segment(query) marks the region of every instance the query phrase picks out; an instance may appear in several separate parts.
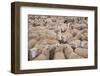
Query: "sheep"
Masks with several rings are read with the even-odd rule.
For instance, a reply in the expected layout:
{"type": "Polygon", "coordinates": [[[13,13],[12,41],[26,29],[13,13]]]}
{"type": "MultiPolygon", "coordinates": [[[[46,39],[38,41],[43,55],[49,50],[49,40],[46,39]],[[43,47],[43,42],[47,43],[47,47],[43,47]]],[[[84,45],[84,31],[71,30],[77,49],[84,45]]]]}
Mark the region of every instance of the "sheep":
{"type": "Polygon", "coordinates": [[[82,48],[76,48],[75,50],[75,54],[76,53],[81,56],[85,58],[89,57],[88,56],[88,49],[82,48]]]}
{"type": "Polygon", "coordinates": [[[85,41],[85,40],[81,42],[81,46],[82,48],[86,48],[87,50],[88,46],[88,41],[85,41]]]}
{"type": "Polygon", "coordinates": [[[76,54],[73,50],[70,45],[66,44],[64,48],[64,52],[65,56],[67,59],[71,59],[82,58],[82,57],[76,54]]]}
{"type": "Polygon", "coordinates": [[[72,25],[74,29],[82,30],[83,29],[87,28],[87,25],[85,24],[74,24],[72,25]]]}
{"type": "Polygon", "coordinates": [[[81,46],[81,41],[79,40],[72,40],[74,41],[70,41],[69,44],[70,44],[72,48],[76,48],[81,46]]]}
{"type": "Polygon", "coordinates": [[[66,31],[67,32],[62,33],[62,40],[65,42],[69,42],[73,37],[74,36],[70,33],[66,31]]]}
{"type": "Polygon", "coordinates": [[[41,16],[29,15],[28,20],[28,48],[29,60],[41,60],[58,59],[72,59],[87,58],[88,56],[88,25],[87,21],[88,23],[87,17],[82,17],[66,16],[67,17],[63,16],[41,16]]]}
{"type": "Polygon", "coordinates": [[[28,41],[28,49],[29,49],[33,48],[37,41],[38,40],[32,39],[28,41]]]}
{"type": "Polygon", "coordinates": [[[54,59],[65,59],[65,57],[63,52],[63,48],[60,44],[59,46],[57,46],[55,50],[54,59]]]}
{"type": "Polygon", "coordinates": [[[51,50],[48,49],[48,45],[46,46],[45,47],[41,49],[41,53],[34,59],[36,60],[48,60],[49,58],[49,51],[51,50]]]}

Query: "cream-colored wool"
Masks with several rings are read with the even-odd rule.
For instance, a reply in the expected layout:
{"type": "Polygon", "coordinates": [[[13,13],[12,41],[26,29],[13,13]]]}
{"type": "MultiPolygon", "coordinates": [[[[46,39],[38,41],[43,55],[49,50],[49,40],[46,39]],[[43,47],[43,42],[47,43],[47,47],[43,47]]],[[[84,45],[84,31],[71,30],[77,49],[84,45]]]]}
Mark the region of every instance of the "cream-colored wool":
{"type": "Polygon", "coordinates": [[[88,49],[80,48],[76,48],[75,50],[75,54],[76,53],[81,56],[87,58],[88,56],[88,49]]]}
{"type": "Polygon", "coordinates": [[[33,48],[37,41],[38,40],[32,39],[28,41],[28,49],[29,49],[33,48]]]}
{"type": "Polygon", "coordinates": [[[87,29],[82,29],[84,30],[79,31],[73,39],[76,40],[74,39],[86,40],[87,40],[87,29]]]}
{"type": "Polygon", "coordinates": [[[35,33],[29,33],[28,35],[28,39],[31,40],[32,39],[39,40],[39,34],[34,32],[35,33]]]}
{"type": "Polygon", "coordinates": [[[76,59],[83,58],[77,54],[73,52],[66,58],[71,59],[76,59]]]}
{"type": "Polygon", "coordinates": [[[81,31],[77,29],[73,29],[72,31],[71,29],[71,35],[72,33],[73,37],[77,35],[77,34],[81,31]]]}
{"type": "Polygon", "coordinates": [[[70,45],[66,45],[64,50],[65,56],[67,59],[71,59],[82,58],[82,56],[80,56],[73,51],[75,50],[72,49],[70,45]]]}
{"type": "Polygon", "coordinates": [[[82,29],[87,28],[87,25],[85,24],[74,24],[73,27],[74,29],[78,29],[78,30],[82,29]]]}
{"type": "Polygon", "coordinates": [[[47,43],[47,44],[51,45],[55,44],[59,44],[60,43],[56,40],[50,39],[46,39],[47,43]]]}
{"type": "Polygon", "coordinates": [[[81,47],[84,48],[88,48],[88,41],[82,41],[81,43],[81,47]]]}
{"type": "Polygon", "coordinates": [[[64,47],[63,49],[62,45],[58,45],[55,50],[54,59],[65,59],[65,57],[63,51],[64,47]]]}
{"type": "Polygon", "coordinates": [[[66,31],[65,33],[62,33],[62,38],[64,42],[69,42],[72,38],[73,37],[72,34],[66,31]]]}
{"type": "Polygon", "coordinates": [[[57,40],[62,40],[62,34],[60,30],[57,34],[57,40]]]}
{"type": "Polygon", "coordinates": [[[39,56],[34,59],[38,60],[42,60],[49,59],[49,50],[50,52],[49,47],[48,45],[43,48],[39,50],[41,50],[41,51],[39,56]]]}
{"type": "Polygon", "coordinates": [[[83,17],[67,16],[51,16],[47,15],[49,16],[41,15],[29,15],[28,18],[28,54],[29,60],[40,60],[63,59],[70,59],[87,58],[88,56],[88,19],[87,17],[83,17]],[[33,49],[36,48],[37,50],[33,49]]]}
{"type": "Polygon", "coordinates": [[[70,45],[64,45],[64,53],[66,58],[68,58],[73,51],[73,50],[70,45]]]}
{"type": "Polygon", "coordinates": [[[43,54],[41,54],[34,59],[35,60],[48,60],[48,57],[43,54]]]}
{"type": "Polygon", "coordinates": [[[64,53],[61,51],[59,52],[55,52],[54,59],[65,59],[64,53]]]}
{"type": "Polygon", "coordinates": [[[74,40],[68,43],[74,48],[80,47],[81,43],[81,41],[79,40],[74,40]]]}

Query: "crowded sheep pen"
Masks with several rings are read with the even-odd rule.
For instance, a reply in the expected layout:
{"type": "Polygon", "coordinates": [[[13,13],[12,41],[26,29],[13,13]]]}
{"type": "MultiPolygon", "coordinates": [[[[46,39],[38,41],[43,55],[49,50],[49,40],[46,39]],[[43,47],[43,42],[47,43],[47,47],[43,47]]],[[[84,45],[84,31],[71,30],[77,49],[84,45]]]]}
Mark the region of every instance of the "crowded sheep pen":
{"type": "Polygon", "coordinates": [[[34,60],[47,60],[64,59],[73,59],[88,58],[88,18],[86,17],[67,16],[57,16],[35,15],[28,15],[28,59],[29,61],[34,60]]]}

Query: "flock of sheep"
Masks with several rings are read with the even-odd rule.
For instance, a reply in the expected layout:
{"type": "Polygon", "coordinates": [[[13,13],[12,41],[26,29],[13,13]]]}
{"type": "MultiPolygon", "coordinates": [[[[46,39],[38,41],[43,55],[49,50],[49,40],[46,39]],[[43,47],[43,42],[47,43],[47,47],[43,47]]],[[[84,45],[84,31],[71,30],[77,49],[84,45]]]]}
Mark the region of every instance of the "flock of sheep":
{"type": "Polygon", "coordinates": [[[46,16],[40,15],[28,15],[28,60],[46,60],[63,59],[75,59],[84,58],[88,58],[88,18],[86,17],[82,17],[66,16],[48,16],[44,15],[46,16]]]}

